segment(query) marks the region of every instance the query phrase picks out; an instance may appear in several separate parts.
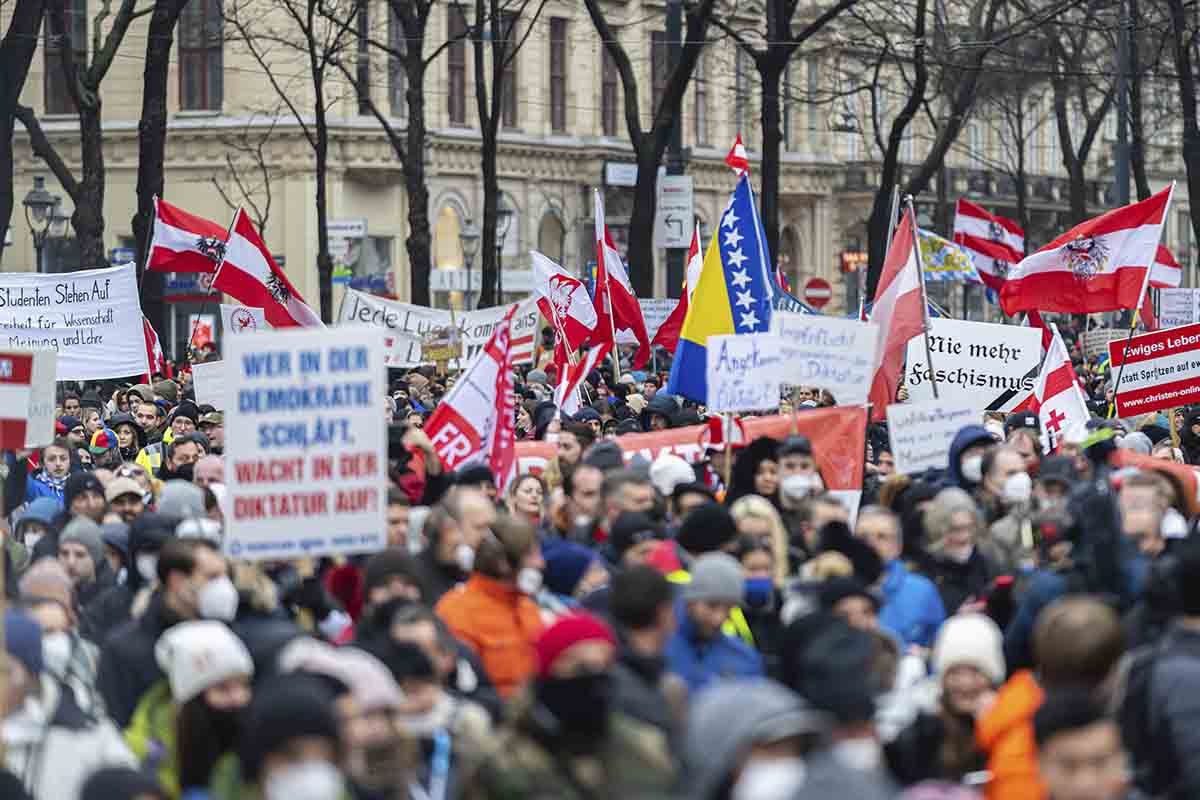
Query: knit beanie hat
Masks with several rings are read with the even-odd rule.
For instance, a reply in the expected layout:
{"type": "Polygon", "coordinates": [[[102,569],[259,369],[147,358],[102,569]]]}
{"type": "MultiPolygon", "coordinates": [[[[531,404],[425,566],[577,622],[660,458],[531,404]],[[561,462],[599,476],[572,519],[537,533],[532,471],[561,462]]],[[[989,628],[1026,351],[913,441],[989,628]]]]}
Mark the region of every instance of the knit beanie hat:
{"type": "Polygon", "coordinates": [[[59,544],[76,543],[83,545],[88,551],[94,563],[98,567],[103,558],[103,535],[101,527],[89,518],[76,515],[62,530],[59,537],[59,544]]]}
{"type": "Polygon", "coordinates": [[[988,617],[982,614],[960,614],[949,617],[941,628],[934,643],[931,661],[934,672],[940,680],[951,667],[958,665],[968,665],[976,668],[988,678],[994,686],[999,686],[1005,680],[1006,666],[1003,648],[1003,635],[995,623],[988,617]]]}
{"type": "Polygon", "coordinates": [[[91,472],[82,471],[70,474],[64,484],[64,505],[69,509],[74,499],[86,491],[92,491],[104,497],[104,488],[98,478],[91,472]]]}
{"type": "Polygon", "coordinates": [[[706,554],[694,560],[690,572],[691,580],[683,587],[683,598],[687,601],[721,601],[741,603],[745,593],[745,582],[741,567],[737,560],[727,553],[715,552],[706,554]]]}
{"type": "Polygon", "coordinates": [[[597,555],[595,551],[583,545],[560,539],[548,539],[543,542],[542,553],[545,563],[544,576],[546,587],[558,595],[571,596],[597,555]]]}
{"type": "Polygon", "coordinates": [[[58,419],[64,429],[64,433],[69,432],[82,424],[81,420],[77,417],[72,415],[64,415],[58,419]]]}
{"type": "Polygon", "coordinates": [[[359,647],[335,647],[310,637],[302,637],[291,642],[280,651],[277,660],[279,672],[301,672],[323,677],[332,685],[340,685],[351,695],[357,707],[365,712],[397,709],[403,702],[403,694],[387,665],[373,653],[359,647]]]}
{"type": "Polygon", "coordinates": [[[171,416],[172,420],[176,418],[183,417],[190,419],[197,425],[200,417],[199,409],[193,402],[185,400],[174,409],[171,416]]]}
{"type": "Polygon", "coordinates": [[[678,544],[689,552],[697,555],[720,550],[737,537],[736,524],[728,510],[716,503],[709,503],[693,509],[684,519],[676,537],[678,544]]]}
{"type": "Polygon", "coordinates": [[[167,676],[173,699],[181,705],[194,698],[208,688],[234,676],[252,676],[254,671],[253,661],[244,644],[224,623],[212,620],[199,620],[179,623],[162,634],[155,646],[155,658],[158,665],[167,676]]]}
{"type": "Polygon", "coordinates": [[[292,674],[275,677],[256,688],[253,698],[243,718],[242,735],[239,740],[238,753],[243,773],[248,781],[257,782],[266,756],[280,750],[290,741],[304,737],[320,737],[340,744],[339,724],[334,714],[333,705],[335,697],[328,685],[319,678],[311,675],[292,674]]]}
{"type": "Polygon", "coordinates": [[[677,485],[696,481],[696,475],[691,465],[679,456],[664,452],[652,462],[649,473],[649,477],[656,490],[664,497],[670,497],[677,485]]]}
{"type": "Polygon", "coordinates": [[[42,629],[38,623],[22,612],[9,608],[5,613],[5,643],[7,654],[18,661],[34,676],[39,676],[43,669],[42,638],[42,629]]]}
{"type": "Polygon", "coordinates": [[[162,514],[180,519],[205,515],[204,493],[201,488],[190,482],[181,480],[173,480],[167,482],[161,490],[156,510],[162,514]]]}
{"type": "Polygon", "coordinates": [[[173,380],[167,379],[153,384],[153,393],[158,395],[166,400],[173,405],[177,403],[179,399],[179,390],[178,385],[173,380]]]}
{"type": "Polygon", "coordinates": [[[544,630],[535,643],[535,647],[538,663],[538,673],[540,677],[547,677],[560,656],[573,646],[586,642],[597,641],[607,642],[615,647],[616,639],[610,627],[594,615],[584,612],[580,612],[561,617],[553,624],[544,630]]]}
{"type": "Polygon", "coordinates": [[[622,512],[612,524],[609,534],[608,544],[612,548],[615,561],[619,562],[625,553],[635,545],[646,541],[664,539],[664,534],[662,530],[647,514],[640,512],[622,512]]]}
{"type": "Polygon", "coordinates": [[[624,452],[616,442],[607,440],[597,442],[589,448],[582,461],[589,466],[593,466],[605,472],[623,467],[625,463],[624,452]]]}
{"type": "Polygon", "coordinates": [[[59,603],[65,609],[69,610],[73,608],[73,582],[63,566],[56,559],[47,557],[34,562],[21,577],[18,584],[20,599],[27,602],[52,601],[59,603]]]}

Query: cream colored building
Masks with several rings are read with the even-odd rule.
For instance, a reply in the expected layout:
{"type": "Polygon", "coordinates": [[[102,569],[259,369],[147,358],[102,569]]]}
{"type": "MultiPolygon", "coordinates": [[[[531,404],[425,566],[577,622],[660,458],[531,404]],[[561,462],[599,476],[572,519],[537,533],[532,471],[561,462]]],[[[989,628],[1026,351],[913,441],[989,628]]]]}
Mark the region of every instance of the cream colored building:
{"type": "MultiPolygon", "coordinates": [[[[625,179],[632,156],[625,134],[622,91],[582,2],[552,0],[536,23],[515,63],[515,91],[500,133],[499,173],[504,200],[516,213],[503,250],[505,293],[520,295],[529,289],[528,249],[539,249],[578,272],[593,258],[591,189],[602,187],[614,238],[623,242],[633,199],[625,179]]],[[[315,187],[312,152],[298,122],[286,112],[268,78],[227,23],[222,37],[217,0],[193,0],[176,39],[170,81],[165,199],[223,224],[232,214],[224,196],[266,219],[266,240],[301,293],[317,305],[315,187]],[[262,164],[245,154],[261,147],[262,164]]],[[[782,178],[780,259],[797,293],[808,278],[823,277],[835,283],[832,312],[857,302],[855,282],[841,273],[843,254],[864,250],[876,157],[864,105],[807,103],[835,78],[814,60],[796,59],[789,77],[782,178]]],[[[366,237],[338,241],[352,285],[408,299],[409,279],[406,250],[407,199],[399,164],[374,117],[360,113],[352,87],[333,73],[328,214],[341,234],[366,237]]],[[[441,53],[427,74],[427,162],[435,273],[431,286],[437,306],[460,301],[467,278],[459,234],[466,221],[482,219],[482,193],[471,46],[462,42],[441,53]]],[[[695,185],[695,213],[705,234],[720,214],[734,181],[723,159],[739,129],[751,153],[761,138],[757,77],[750,62],[726,42],[708,47],[683,105],[683,139],[695,185]]],[[[105,205],[107,249],[128,247],[131,239],[146,18],[135,21],[103,86],[108,181],[105,205]]],[[[666,60],[662,0],[610,3],[609,15],[638,72],[645,118],[666,60]]],[[[77,122],[65,109],[53,76],[47,85],[45,52],[38,52],[23,95],[70,163],[77,165],[77,122]]],[[[951,199],[963,192],[1004,204],[1003,189],[971,148],[997,150],[973,131],[951,157],[951,199]]],[[[299,53],[275,46],[271,72],[307,123],[311,122],[312,94],[299,53]]],[[[381,52],[371,51],[369,72],[373,99],[403,128],[403,84],[381,52]]],[[[16,192],[18,203],[37,175],[45,175],[51,192],[65,195],[18,132],[16,192]]],[[[1047,134],[1038,163],[1046,188],[1039,203],[1051,212],[1062,209],[1061,172],[1047,134]]],[[[18,206],[3,269],[34,269],[33,244],[18,206]]],[[[237,12],[263,32],[284,26],[277,0],[247,0],[237,12]]],[[[454,6],[437,6],[429,30],[427,52],[445,41],[459,13],[454,6]]],[[[383,2],[370,0],[372,35],[397,41],[383,2]]],[[[45,258],[47,269],[72,268],[70,241],[50,241],[45,258]]],[[[1168,238],[1189,260],[1193,252],[1182,217],[1172,217],[1168,238]]],[[[98,9],[98,0],[70,0],[80,33],[98,9]]],[[[181,322],[163,336],[179,343],[186,335],[186,316],[196,305],[174,304],[181,322]]],[[[655,265],[631,265],[631,270],[654,269],[656,294],[667,294],[663,252],[655,265]]],[[[904,144],[904,161],[920,157],[923,145],[920,129],[904,144]]],[[[1168,158],[1158,176],[1182,171],[1168,158]]],[[[1174,213],[1185,214],[1186,202],[1177,201],[1174,213]]]]}

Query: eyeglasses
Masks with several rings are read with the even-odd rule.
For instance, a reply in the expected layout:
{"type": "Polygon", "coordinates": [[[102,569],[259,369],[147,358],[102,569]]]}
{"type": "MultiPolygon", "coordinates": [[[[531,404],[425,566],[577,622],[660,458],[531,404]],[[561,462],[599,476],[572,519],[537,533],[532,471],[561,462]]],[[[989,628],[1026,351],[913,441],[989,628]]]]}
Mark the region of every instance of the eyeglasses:
{"type": "Polygon", "coordinates": [[[121,468],[116,473],[116,477],[133,478],[141,478],[146,476],[146,472],[142,469],[138,468],[121,468]]]}

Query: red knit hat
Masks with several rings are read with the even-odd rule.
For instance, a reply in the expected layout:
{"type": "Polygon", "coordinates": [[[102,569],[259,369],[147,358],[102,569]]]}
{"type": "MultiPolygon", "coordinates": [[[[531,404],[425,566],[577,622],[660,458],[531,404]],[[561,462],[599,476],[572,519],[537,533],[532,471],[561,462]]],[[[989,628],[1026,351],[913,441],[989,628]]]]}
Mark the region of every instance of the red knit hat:
{"type": "Polygon", "coordinates": [[[607,624],[591,614],[584,612],[579,612],[562,617],[542,632],[535,645],[538,662],[539,675],[543,677],[547,676],[557,660],[563,653],[575,645],[586,642],[599,641],[607,642],[615,647],[617,643],[613,633],[607,624]]]}

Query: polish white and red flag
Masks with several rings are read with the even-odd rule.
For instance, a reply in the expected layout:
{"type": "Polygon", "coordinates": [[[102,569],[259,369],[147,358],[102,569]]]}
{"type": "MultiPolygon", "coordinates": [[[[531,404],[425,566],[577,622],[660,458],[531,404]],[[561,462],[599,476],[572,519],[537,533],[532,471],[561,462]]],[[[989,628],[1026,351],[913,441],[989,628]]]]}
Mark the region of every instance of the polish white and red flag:
{"type": "Polygon", "coordinates": [[[1064,342],[1056,327],[1052,326],[1053,338],[1042,363],[1031,400],[1027,406],[1039,415],[1043,448],[1047,452],[1056,452],[1061,444],[1064,435],[1084,429],[1090,417],[1084,395],[1077,382],[1075,370],[1064,342]]]}
{"type": "Polygon", "coordinates": [[[1005,314],[1012,315],[1022,311],[1035,310],[1069,313],[1087,313],[1136,308],[1140,305],[1157,252],[1172,193],[1173,185],[1143,201],[1115,209],[1078,225],[1027,257],[1013,268],[1000,290],[1000,304],[1005,314]]]}
{"type": "Polygon", "coordinates": [[[146,268],[150,271],[169,272],[211,273],[215,271],[221,259],[229,232],[225,227],[187,212],[155,197],[155,217],[146,268]]]}
{"type": "Polygon", "coordinates": [[[583,399],[580,393],[580,387],[590,372],[601,364],[611,349],[607,342],[589,349],[577,363],[560,372],[560,378],[555,390],[554,400],[563,416],[571,416],[583,408],[583,399]]]}
{"type": "Polygon", "coordinates": [[[673,354],[676,348],[689,305],[691,296],[698,281],[703,265],[703,257],[701,251],[699,226],[696,224],[688,253],[684,285],[677,305],[659,327],[652,342],[652,346],[661,346],[673,354]]]}
{"type": "Polygon", "coordinates": [[[960,197],[957,203],[954,227],[954,241],[968,251],[975,267],[987,287],[998,291],[1006,279],[1012,266],[1024,259],[1025,238],[1024,231],[1015,221],[989,212],[980,206],[960,197]]]}
{"type": "Polygon", "coordinates": [[[739,175],[749,170],[749,164],[747,154],[739,131],[736,137],[735,142],[731,148],[725,159],[725,163],[739,175]]]}
{"type": "Polygon", "coordinates": [[[873,420],[886,419],[886,407],[894,401],[902,372],[908,341],[925,331],[927,310],[924,302],[920,271],[915,248],[917,227],[910,209],[905,214],[897,227],[887,252],[876,290],[870,321],[878,325],[880,345],[877,349],[873,381],[869,394],[873,420]]]}
{"type": "Polygon", "coordinates": [[[615,331],[630,331],[640,345],[632,362],[634,369],[640,369],[650,358],[650,343],[640,305],[634,293],[626,271],[606,224],[603,203],[599,191],[594,189],[594,215],[597,250],[597,268],[594,300],[597,322],[591,341],[594,345],[606,342],[615,347],[614,336],[615,331]]]}
{"type": "Polygon", "coordinates": [[[556,336],[554,359],[561,373],[571,354],[577,351],[594,331],[597,321],[597,314],[583,282],[571,275],[559,265],[540,252],[531,251],[536,302],[541,315],[553,325],[556,336]]]}
{"type": "MultiPolygon", "coordinates": [[[[151,374],[167,375],[168,365],[157,333],[147,318],[143,314],[143,331],[147,355],[148,368],[151,374]]],[[[147,375],[146,383],[149,383],[149,375],[147,375]]]]}
{"type": "Polygon", "coordinates": [[[424,426],[424,431],[430,438],[436,453],[447,470],[454,470],[467,464],[488,463],[500,487],[511,479],[515,463],[515,408],[512,389],[514,355],[511,336],[512,320],[518,309],[518,305],[512,305],[487,342],[474,356],[424,426]]]}
{"type": "Polygon", "coordinates": [[[316,312],[306,304],[274,260],[264,242],[243,209],[239,209],[226,246],[223,260],[213,280],[213,288],[234,298],[243,305],[264,310],[266,320],[273,328],[296,327],[325,327],[316,312]]]}

